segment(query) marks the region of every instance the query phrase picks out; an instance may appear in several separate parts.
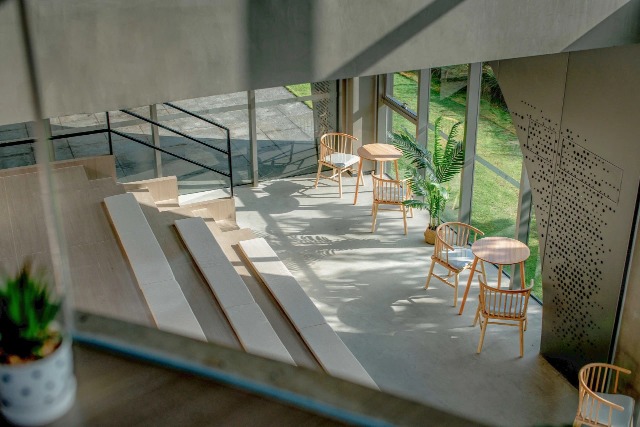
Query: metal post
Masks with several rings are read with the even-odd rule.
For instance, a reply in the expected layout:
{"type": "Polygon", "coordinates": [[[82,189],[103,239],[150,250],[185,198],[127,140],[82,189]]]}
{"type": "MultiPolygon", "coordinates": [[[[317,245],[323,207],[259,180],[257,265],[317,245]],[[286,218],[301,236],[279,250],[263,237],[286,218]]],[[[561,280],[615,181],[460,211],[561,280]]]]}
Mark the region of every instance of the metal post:
{"type": "MultiPolygon", "coordinates": [[[[162,163],[161,152],[157,150],[154,150],[155,158],[155,167],[156,177],[158,178],[163,176],[162,169],[162,163]]],[[[161,148],[158,126],[152,123],[151,126],[152,140],[155,147],[161,148]]],[[[158,122],[157,109],[157,104],[153,104],[149,106],[150,116],[150,120],[157,123],[158,122]]]]}
{"type": "Polygon", "coordinates": [[[230,189],[231,197],[235,196],[234,195],[233,169],[232,166],[231,144],[230,135],[230,130],[226,128],[227,148],[227,154],[229,175],[230,185],[230,189]]]}
{"type": "Polygon", "coordinates": [[[377,131],[376,142],[384,142],[387,138],[387,134],[389,130],[387,126],[388,122],[388,116],[390,112],[389,108],[382,102],[382,99],[385,94],[386,82],[386,75],[379,75],[377,85],[377,131]]]}
{"type": "MultiPolygon", "coordinates": [[[[518,210],[516,224],[515,238],[527,245],[529,236],[531,215],[532,197],[530,184],[524,163],[522,165],[520,184],[518,206],[518,210]]],[[[520,276],[520,269],[516,266],[512,266],[510,289],[519,288],[522,282],[520,276]]]]}
{"type": "Polygon", "coordinates": [[[108,142],[109,146],[109,154],[113,156],[113,147],[111,131],[110,118],[109,111],[105,112],[106,118],[108,142]]]}
{"type": "Polygon", "coordinates": [[[258,152],[257,133],[256,104],[255,97],[255,91],[251,90],[247,92],[248,98],[249,133],[250,141],[252,180],[252,186],[257,187],[259,184],[258,152]]]}
{"type": "Polygon", "coordinates": [[[461,178],[461,194],[459,216],[459,221],[467,224],[471,224],[471,211],[474,173],[476,150],[477,136],[479,117],[482,68],[482,63],[473,63],[469,65],[466,112],[464,132],[465,150],[465,161],[461,178]]]}

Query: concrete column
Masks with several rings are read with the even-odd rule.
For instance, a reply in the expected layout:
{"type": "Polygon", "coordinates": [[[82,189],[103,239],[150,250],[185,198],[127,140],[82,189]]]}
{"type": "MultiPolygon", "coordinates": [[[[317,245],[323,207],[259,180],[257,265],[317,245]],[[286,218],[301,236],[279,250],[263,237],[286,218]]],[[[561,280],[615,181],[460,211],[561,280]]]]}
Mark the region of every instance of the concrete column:
{"type": "Polygon", "coordinates": [[[248,100],[249,131],[250,145],[250,162],[252,174],[252,186],[256,187],[259,183],[258,156],[257,131],[256,106],[255,95],[255,91],[251,90],[247,92],[248,100]]]}

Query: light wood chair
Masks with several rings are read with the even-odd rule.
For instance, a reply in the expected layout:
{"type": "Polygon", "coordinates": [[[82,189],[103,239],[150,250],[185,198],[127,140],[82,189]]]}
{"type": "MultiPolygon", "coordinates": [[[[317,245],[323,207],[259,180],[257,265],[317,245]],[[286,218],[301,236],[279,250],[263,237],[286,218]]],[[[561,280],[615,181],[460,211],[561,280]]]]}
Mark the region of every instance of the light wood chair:
{"type": "MultiPolygon", "coordinates": [[[[317,175],[315,185],[316,189],[320,178],[323,178],[338,182],[339,186],[339,194],[342,198],[342,174],[347,171],[354,171],[360,160],[359,156],[353,154],[353,141],[359,140],[355,137],[344,133],[327,133],[321,136],[320,141],[317,175]],[[322,166],[326,166],[332,169],[332,175],[322,175],[322,166]]],[[[360,179],[362,184],[365,184],[361,174],[357,179],[360,179]]]]}
{"type": "Polygon", "coordinates": [[[630,374],[629,370],[614,365],[603,363],[590,363],[581,368],[578,375],[579,383],[579,400],[577,413],[573,425],[577,427],[582,425],[604,427],[604,426],[629,427],[633,426],[633,415],[635,403],[634,399],[628,396],[617,393],[619,378],[619,373],[630,374]]]}
{"type": "MultiPolygon", "coordinates": [[[[457,306],[459,279],[459,274],[466,269],[470,269],[474,259],[474,255],[469,246],[471,244],[477,240],[478,236],[484,236],[484,233],[476,228],[464,223],[456,222],[446,222],[437,227],[434,252],[431,258],[432,262],[424,289],[428,289],[431,278],[434,277],[443,282],[449,286],[454,288],[454,299],[453,306],[457,306]],[[434,267],[437,264],[447,269],[447,276],[440,276],[434,272],[434,267]],[[453,277],[454,279],[453,283],[449,280],[453,277]]],[[[486,282],[486,275],[483,261],[479,259],[480,271],[486,282]]]]}
{"type": "Polygon", "coordinates": [[[519,327],[520,337],[520,357],[523,357],[524,349],[524,332],[527,327],[527,312],[528,302],[533,286],[533,279],[529,288],[512,290],[508,289],[499,289],[489,286],[479,277],[480,285],[479,304],[476,313],[473,325],[475,326],[480,317],[481,334],[477,350],[478,355],[481,352],[486,331],[488,324],[495,324],[519,327]]]}
{"type": "MultiPolygon", "coordinates": [[[[407,207],[402,203],[406,200],[410,199],[411,193],[408,179],[400,180],[395,180],[382,178],[372,174],[373,189],[372,224],[371,232],[375,232],[377,214],[378,210],[396,210],[393,208],[380,208],[379,205],[392,205],[397,206],[402,213],[404,224],[404,234],[407,235],[407,207]]],[[[413,217],[413,212],[410,208],[410,217],[413,217]]]]}

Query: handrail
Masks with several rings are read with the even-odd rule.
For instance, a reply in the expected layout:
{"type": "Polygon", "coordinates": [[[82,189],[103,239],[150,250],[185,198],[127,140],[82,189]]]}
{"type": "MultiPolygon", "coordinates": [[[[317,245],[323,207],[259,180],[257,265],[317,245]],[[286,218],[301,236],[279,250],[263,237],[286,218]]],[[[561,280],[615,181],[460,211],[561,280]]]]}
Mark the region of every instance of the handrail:
{"type": "Polygon", "coordinates": [[[201,120],[222,129],[226,132],[227,146],[227,157],[229,173],[231,193],[233,196],[233,170],[232,163],[231,150],[230,129],[218,123],[208,119],[198,114],[192,112],[174,104],[169,102],[162,103],[181,112],[201,120]]]}
{"type": "MultiPolygon", "coordinates": [[[[228,173],[212,168],[194,160],[191,160],[116,130],[112,129],[110,126],[109,114],[107,112],[107,128],[77,132],[65,133],[49,137],[50,141],[61,139],[95,134],[108,133],[109,139],[110,155],[112,153],[111,133],[115,134],[153,149],[229,178],[230,184],[230,191],[232,198],[234,194],[232,162],[231,153],[230,130],[226,127],[168,102],[164,104],[176,109],[186,114],[190,115],[222,129],[226,132],[227,150],[220,149],[196,138],[190,136],[182,132],[140,115],[128,110],[119,110],[122,112],[136,118],[169,131],[185,138],[193,141],[226,155],[229,169],[228,173]]],[[[4,142],[0,142],[0,148],[20,145],[31,144],[35,142],[35,138],[28,137],[4,142]]]]}
{"type": "Polygon", "coordinates": [[[229,128],[195,113],[169,102],[164,102],[163,104],[182,112],[193,117],[195,117],[208,123],[218,127],[227,131],[229,131],[229,128]]]}
{"type": "Polygon", "coordinates": [[[161,148],[153,145],[131,136],[121,132],[112,129],[111,132],[117,135],[122,137],[133,141],[146,146],[153,149],[172,156],[211,171],[222,175],[230,178],[230,175],[224,172],[215,169],[193,160],[191,160],[161,148]]]}
{"type": "Polygon", "coordinates": [[[153,125],[157,126],[181,136],[188,139],[215,150],[224,154],[229,154],[229,153],[221,149],[208,144],[198,139],[188,135],[178,130],[172,128],[150,119],[128,110],[121,109],[119,111],[137,118],[153,125]]]}

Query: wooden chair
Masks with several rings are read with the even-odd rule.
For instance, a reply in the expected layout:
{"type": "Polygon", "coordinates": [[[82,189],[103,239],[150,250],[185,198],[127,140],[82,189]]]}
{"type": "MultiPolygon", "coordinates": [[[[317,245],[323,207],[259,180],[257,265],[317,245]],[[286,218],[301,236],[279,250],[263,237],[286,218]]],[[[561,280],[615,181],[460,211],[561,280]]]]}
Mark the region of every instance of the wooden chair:
{"type": "Polygon", "coordinates": [[[579,400],[577,413],[573,425],[577,427],[582,425],[604,427],[604,426],[629,427],[633,426],[633,416],[635,401],[631,397],[617,393],[620,372],[630,374],[629,370],[614,365],[603,363],[591,363],[582,367],[579,372],[579,400]]]}
{"type": "MultiPolygon", "coordinates": [[[[396,210],[392,208],[383,209],[378,205],[393,205],[398,206],[403,215],[404,227],[404,234],[407,235],[407,208],[403,203],[403,201],[410,199],[410,191],[408,179],[400,180],[395,180],[382,178],[372,174],[373,189],[372,226],[371,232],[375,232],[376,220],[378,210],[396,210]]],[[[411,208],[409,216],[413,217],[413,212],[411,208]]]]}
{"type": "MultiPolygon", "coordinates": [[[[431,258],[432,262],[424,289],[428,289],[431,278],[435,277],[449,286],[454,288],[454,301],[453,306],[457,306],[459,279],[459,274],[466,269],[470,269],[474,259],[474,256],[469,245],[476,241],[478,236],[484,236],[483,232],[467,224],[456,222],[446,222],[437,227],[434,252],[431,258]],[[448,271],[447,276],[441,276],[434,273],[434,268],[437,263],[448,271]],[[449,281],[453,275],[454,279],[453,283],[449,281]]],[[[481,271],[486,283],[486,275],[483,261],[479,260],[481,271]]]]}
{"type": "MultiPolygon", "coordinates": [[[[320,178],[325,178],[339,183],[339,194],[342,198],[342,174],[347,171],[354,171],[360,160],[358,156],[353,154],[353,141],[359,140],[355,137],[344,133],[328,133],[321,136],[320,141],[317,177],[314,185],[316,189],[320,178]],[[323,165],[332,169],[332,174],[328,176],[321,173],[323,165]]],[[[361,183],[365,184],[361,175],[357,178],[362,180],[361,183]]]]}
{"type": "Polygon", "coordinates": [[[533,286],[533,280],[528,288],[514,290],[494,288],[488,285],[479,277],[480,285],[479,303],[473,325],[475,326],[480,317],[481,323],[481,334],[477,350],[478,355],[481,352],[486,331],[488,324],[496,324],[519,327],[520,335],[520,357],[523,357],[524,349],[524,332],[527,326],[527,312],[528,302],[533,286]]]}

